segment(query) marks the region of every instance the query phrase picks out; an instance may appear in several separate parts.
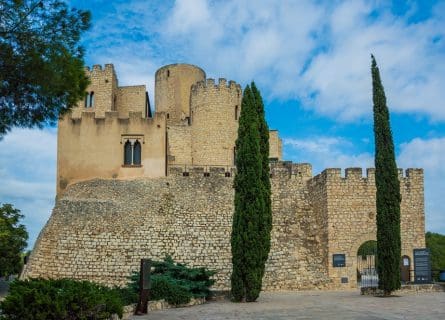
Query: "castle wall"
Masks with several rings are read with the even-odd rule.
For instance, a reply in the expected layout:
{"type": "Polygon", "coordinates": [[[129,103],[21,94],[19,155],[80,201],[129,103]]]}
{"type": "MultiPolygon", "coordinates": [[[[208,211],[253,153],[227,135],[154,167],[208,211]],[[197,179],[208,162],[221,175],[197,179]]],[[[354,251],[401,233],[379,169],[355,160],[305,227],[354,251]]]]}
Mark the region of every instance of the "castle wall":
{"type": "Polygon", "coordinates": [[[180,124],[182,120],[190,116],[190,96],[191,86],[197,82],[205,80],[206,74],[201,68],[187,64],[171,64],[163,67],[157,70],[155,76],[155,104],[157,112],[165,112],[168,116],[167,124],[180,124]]]}
{"type": "MultiPolygon", "coordinates": [[[[341,169],[327,169],[316,178],[325,190],[322,195],[322,201],[326,203],[327,210],[328,234],[327,240],[329,275],[333,282],[333,287],[356,287],[357,269],[357,252],[361,244],[369,240],[376,240],[376,206],[375,169],[368,169],[366,177],[362,177],[362,168],[347,168],[345,172],[345,177],[341,178],[341,169]],[[346,254],[346,267],[333,267],[333,254],[346,254]],[[341,278],[348,278],[348,283],[341,283],[341,278]]],[[[423,171],[418,169],[408,169],[409,174],[405,177],[399,175],[401,186],[402,201],[401,206],[401,228],[402,254],[410,257],[412,261],[413,248],[425,248],[425,240],[423,198],[423,171]]]]}
{"type": "Polygon", "coordinates": [[[105,113],[104,117],[97,117],[94,112],[83,112],[80,118],[74,118],[67,114],[59,123],[58,127],[57,180],[57,193],[59,194],[70,184],[77,181],[90,179],[98,177],[107,179],[108,178],[155,177],[164,176],[166,170],[165,166],[166,158],[165,142],[166,136],[165,115],[157,113],[153,119],[143,118],[141,112],[130,112],[128,118],[118,118],[118,111],[105,113]],[[123,166],[124,160],[124,145],[127,138],[140,140],[141,146],[141,165],[131,167],[123,166]]]}
{"type": "Polygon", "coordinates": [[[111,107],[114,103],[113,99],[117,86],[117,80],[113,65],[107,63],[103,69],[101,65],[94,65],[92,69],[86,68],[85,72],[87,77],[89,77],[91,82],[87,89],[88,93],[94,92],[94,103],[92,108],[85,108],[85,101],[83,100],[78,103],[77,107],[73,108],[73,117],[79,117],[83,111],[95,112],[98,117],[104,117],[106,111],[111,111],[111,107]]]}
{"type": "Polygon", "coordinates": [[[277,130],[270,130],[269,133],[269,158],[272,158],[278,160],[282,160],[282,142],[280,138],[277,130]]]}
{"type": "Polygon", "coordinates": [[[219,83],[216,85],[213,79],[208,79],[204,82],[200,82],[192,87],[191,96],[190,100],[192,113],[191,117],[192,137],[192,164],[197,165],[224,166],[234,166],[234,149],[238,131],[238,116],[235,116],[235,111],[240,110],[242,95],[242,91],[240,86],[231,81],[227,84],[226,79],[219,79],[219,83]]]}
{"type": "MultiPolygon", "coordinates": [[[[171,166],[169,176],[155,179],[117,180],[93,180],[71,184],[59,198],[50,219],[40,234],[25,271],[26,277],[70,277],[95,281],[108,284],[125,284],[126,278],[132,271],[138,270],[140,258],[162,259],[168,253],[177,261],[193,266],[204,266],[217,271],[215,290],[229,290],[231,267],[230,239],[234,200],[233,175],[226,177],[224,168],[187,167],[188,176],[183,176],[184,168],[171,166]],[[203,174],[208,168],[209,176],[203,174]]],[[[357,266],[357,250],[364,241],[375,240],[375,185],[373,169],[368,169],[366,177],[362,177],[361,169],[353,168],[346,170],[346,178],[341,178],[340,169],[328,169],[313,178],[310,165],[279,162],[271,165],[273,226],[271,238],[271,248],[263,282],[263,290],[285,290],[327,288],[352,288],[356,286],[357,266]],[[346,254],[346,267],[332,268],[333,254],[346,254]],[[341,278],[348,278],[348,283],[342,283],[341,278]]],[[[417,169],[408,169],[406,177],[401,177],[402,203],[401,209],[402,254],[412,258],[412,249],[425,247],[423,205],[423,172],[417,169]]]]}
{"type": "MultiPolygon", "coordinates": [[[[94,180],[71,185],[59,199],[47,224],[40,234],[25,272],[26,277],[70,277],[95,281],[108,284],[125,284],[127,276],[133,271],[138,270],[141,258],[162,259],[165,254],[171,254],[174,259],[192,266],[206,266],[217,271],[214,289],[227,290],[230,285],[231,262],[230,239],[234,200],[233,177],[225,177],[224,171],[213,167],[208,178],[203,176],[203,167],[191,167],[187,178],[182,175],[182,168],[172,168],[170,176],[156,179],[118,180],[94,180]]],[[[263,284],[265,290],[275,290],[323,288],[330,282],[319,262],[323,259],[318,248],[321,244],[316,242],[307,242],[307,230],[311,229],[311,235],[317,234],[321,217],[313,215],[305,197],[304,185],[307,178],[295,175],[290,178],[286,175],[276,174],[272,180],[273,195],[272,199],[273,213],[272,247],[263,284]]]]}
{"type": "Polygon", "coordinates": [[[129,112],[141,112],[144,118],[146,111],[146,89],[145,85],[139,85],[137,86],[132,86],[118,87],[116,91],[116,108],[119,113],[119,118],[125,118],[129,116],[129,112]]]}
{"type": "Polygon", "coordinates": [[[187,125],[168,125],[168,165],[192,165],[192,144],[191,127],[187,125]]]}

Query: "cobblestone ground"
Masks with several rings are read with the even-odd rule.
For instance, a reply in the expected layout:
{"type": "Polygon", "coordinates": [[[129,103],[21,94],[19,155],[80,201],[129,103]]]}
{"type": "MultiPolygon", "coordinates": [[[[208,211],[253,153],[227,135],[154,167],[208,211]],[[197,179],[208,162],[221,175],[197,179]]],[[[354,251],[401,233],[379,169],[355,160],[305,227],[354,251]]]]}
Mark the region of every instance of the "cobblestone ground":
{"type": "Polygon", "coordinates": [[[261,320],[284,319],[314,319],[347,320],[351,319],[366,320],[372,320],[383,319],[387,320],[400,319],[423,319],[427,320],[445,319],[445,293],[433,293],[407,294],[402,296],[386,298],[367,296],[361,296],[358,291],[331,291],[327,292],[313,291],[300,292],[262,293],[257,303],[239,304],[226,301],[211,302],[203,305],[186,308],[171,309],[152,312],[145,316],[135,316],[130,319],[137,320],[148,319],[152,320],[195,319],[212,319],[216,320],[241,319],[256,319],[261,320]]]}

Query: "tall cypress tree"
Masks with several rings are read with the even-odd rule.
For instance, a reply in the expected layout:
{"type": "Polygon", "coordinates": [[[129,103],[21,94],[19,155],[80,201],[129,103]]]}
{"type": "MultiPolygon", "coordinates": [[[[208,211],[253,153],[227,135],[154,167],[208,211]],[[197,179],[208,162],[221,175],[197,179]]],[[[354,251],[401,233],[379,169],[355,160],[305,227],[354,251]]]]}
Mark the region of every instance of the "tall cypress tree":
{"type": "Polygon", "coordinates": [[[254,96],[249,86],[247,86],[243,95],[241,113],[239,120],[238,138],[236,142],[236,159],[237,173],[234,180],[235,196],[235,210],[233,220],[231,242],[233,269],[231,279],[232,296],[234,301],[255,301],[259,295],[261,288],[262,278],[264,270],[263,235],[261,231],[263,227],[261,223],[265,208],[264,197],[264,189],[262,181],[262,158],[261,153],[258,114],[254,96]]]}
{"type": "Polygon", "coordinates": [[[263,184],[263,195],[265,208],[260,223],[261,223],[262,245],[263,255],[262,259],[263,273],[264,275],[265,265],[266,261],[267,261],[271,243],[270,238],[272,227],[271,191],[269,157],[269,129],[265,117],[264,104],[261,95],[254,82],[252,82],[251,85],[252,92],[258,115],[258,122],[260,137],[260,148],[262,167],[261,180],[263,184]]]}
{"type": "Polygon", "coordinates": [[[374,121],[375,149],[375,165],[376,169],[375,178],[376,182],[377,234],[377,265],[379,277],[379,288],[383,290],[386,295],[390,295],[392,291],[399,289],[401,285],[400,276],[401,243],[400,228],[400,206],[401,198],[397,167],[395,159],[393,139],[390,126],[389,113],[386,103],[386,99],[379,72],[374,56],[371,54],[372,62],[373,101],[374,121]]]}

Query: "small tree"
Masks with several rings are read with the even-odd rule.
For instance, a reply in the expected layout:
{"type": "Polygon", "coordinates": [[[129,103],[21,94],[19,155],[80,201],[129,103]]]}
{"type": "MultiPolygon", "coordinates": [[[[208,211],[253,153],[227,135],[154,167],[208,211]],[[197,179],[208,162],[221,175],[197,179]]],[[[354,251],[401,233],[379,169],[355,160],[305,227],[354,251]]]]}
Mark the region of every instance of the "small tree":
{"type": "Polygon", "coordinates": [[[0,275],[4,276],[12,274],[16,274],[21,271],[22,263],[21,253],[25,248],[27,244],[28,234],[24,225],[18,223],[24,216],[20,212],[20,210],[13,208],[13,206],[9,204],[5,204],[0,207],[0,275]]]}
{"type": "Polygon", "coordinates": [[[64,0],[7,0],[0,2],[0,138],[14,126],[25,127],[41,126],[47,122],[52,122],[83,98],[88,82],[84,72],[83,49],[79,44],[80,34],[88,29],[90,25],[90,16],[89,12],[69,8],[64,0]]]}
{"type": "Polygon", "coordinates": [[[379,287],[387,295],[401,287],[400,274],[401,245],[400,224],[400,206],[401,198],[397,167],[395,159],[393,139],[390,127],[389,112],[386,103],[386,99],[379,72],[374,56],[372,54],[372,67],[373,99],[375,146],[375,163],[376,171],[375,175],[376,185],[376,205],[377,213],[376,217],[377,225],[377,265],[379,277],[379,287]]]}

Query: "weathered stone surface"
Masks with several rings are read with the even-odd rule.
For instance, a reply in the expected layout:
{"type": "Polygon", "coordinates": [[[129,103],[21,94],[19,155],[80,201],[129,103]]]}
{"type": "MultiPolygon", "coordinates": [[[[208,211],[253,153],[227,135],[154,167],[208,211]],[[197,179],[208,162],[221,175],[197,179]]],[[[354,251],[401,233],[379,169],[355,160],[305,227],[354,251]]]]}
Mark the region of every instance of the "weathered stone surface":
{"type": "MultiPolygon", "coordinates": [[[[141,258],[161,259],[168,253],[176,260],[192,266],[204,266],[216,270],[214,290],[229,290],[231,266],[230,239],[234,196],[233,177],[225,177],[224,171],[212,170],[211,176],[204,176],[199,167],[192,169],[189,176],[183,176],[179,167],[168,177],[155,179],[141,178],[133,180],[94,180],[71,185],[59,199],[50,219],[40,235],[25,272],[27,277],[67,277],[92,280],[103,283],[124,285],[132,271],[138,270],[141,258]]],[[[272,244],[263,284],[265,290],[356,287],[356,255],[358,247],[365,241],[375,237],[375,188],[372,173],[365,177],[348,174],[344,179],[340,175],[340,170],[330,168],[312,179],[310,165],[278,162],[271,169],[273,221],[272,244]],[[343,268],[331,268],[332,253],[345,253],[347,266],[343,268]],[[349,283],[340,283],[340,277],[349,277],[349,283]]],[[[404,252],[411,257],[411,248],[424,246],[423,207],[423,172],[411,170],[409,176],[401,178],[403,199],[402,204],[402,237],[404,252]]]]}

